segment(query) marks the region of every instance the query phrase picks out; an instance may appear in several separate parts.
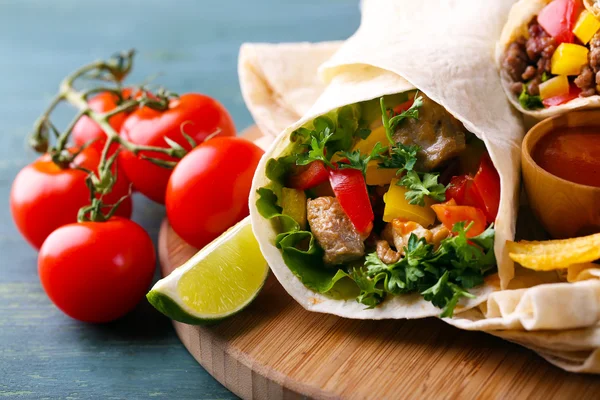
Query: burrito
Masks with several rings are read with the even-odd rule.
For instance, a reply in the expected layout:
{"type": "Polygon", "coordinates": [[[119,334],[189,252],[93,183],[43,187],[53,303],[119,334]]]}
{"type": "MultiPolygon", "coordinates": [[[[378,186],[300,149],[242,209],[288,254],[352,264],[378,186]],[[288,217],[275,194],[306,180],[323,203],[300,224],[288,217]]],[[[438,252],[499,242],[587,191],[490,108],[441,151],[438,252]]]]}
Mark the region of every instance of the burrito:
{"type": "Polygon", "coordinates": [[[524,113],[540,119],[575,109],[596,107],[600,106],[600,22],[597,4],[593,1],[585,1],[585,8],[582,0],[520,0],[512,8],[498,43],[496,57],[506,94],[515,107],[524,113]]]}
{"type": "Polygon", "coordinates": [[[502,93],[493,61],[493,46],[511,3],[507,1],[485,6],[476,1],[453,3],[428,1],[430,7],[449,8],[433,15],[422,12],[428,4],[368,1],[364,2],[361,27],[321,69],[321,78],[328,84],[312,108],[301,119],[283,131],[262,160],[255,175],[250,202],[253,229],[271,269],[287,291],[307,309],[352,318],[374,319],[450,316],[483,303],[490,293],[509,283],[514,274],[514,267],[504,250],[505,241],[514,237],[519,171],[519,146],[523,131],[520,118],[514,114],[502,93]],[[481,23],[476,36],[469,38],[465,24],[444,17],[450,12],[468,19],[477,14],[487,23],[481,23]],[[421,35],[413,27],[417,26],[429,35],[421,35]]]}

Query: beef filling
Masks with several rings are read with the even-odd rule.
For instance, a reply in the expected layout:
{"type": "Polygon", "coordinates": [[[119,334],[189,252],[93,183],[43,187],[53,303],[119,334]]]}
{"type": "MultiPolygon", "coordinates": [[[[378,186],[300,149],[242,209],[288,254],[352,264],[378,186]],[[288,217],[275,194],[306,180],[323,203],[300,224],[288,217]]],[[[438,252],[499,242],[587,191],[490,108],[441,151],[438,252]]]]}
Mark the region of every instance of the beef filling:
{"type": "Polygon", "coordinates": [[[529,38],[519,37],[509,45],[502,62],[502,70],[513,82],[511,89],[516,96],[521,93],[523,84],[527,85],[528,93],[532,95],[539,95],[539,84],[542,83],[542,78],[545,72],[548,76],[551,72],[551,58],[557,46],[554,38],[547,34],[537,21],[535,17],[530,23],[528,27],[529,38]]]}

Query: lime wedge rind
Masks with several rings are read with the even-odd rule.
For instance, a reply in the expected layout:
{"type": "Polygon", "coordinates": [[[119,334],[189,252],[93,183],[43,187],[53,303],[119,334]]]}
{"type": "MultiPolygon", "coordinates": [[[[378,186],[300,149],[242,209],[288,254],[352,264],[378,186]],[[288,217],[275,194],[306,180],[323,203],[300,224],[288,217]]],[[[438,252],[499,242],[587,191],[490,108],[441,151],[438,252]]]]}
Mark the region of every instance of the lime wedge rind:
{"type": "MultiPolygon", "coordinates": [[[[260,253],[257,241],[254,237],[250,225],[250,218],[247,217],[212,242],[175,270],[168,276],[158,281],[147,295],[148,301],[158,310],[172,319],[181,322],[198,325],[214,323],[237,313],[248,306],[256,297],[264,285],[267,278],[269,269],[266,262],[260,253]],[[221,260],[226,258],[218,257],[218,252],[227,251],[230,255],[232,251],[242,254],[248,253],[247,246],[256,247],[249,252],[254,251],[255,256],[253,260],[240,256],[239,263],[235,263],[235,268],[250,268],[254,272],[262,274],[254,279],[259,279],[259,285],[250,292],[248,297],[244,297],[241,302],[234,307],[223,312],[216,312],[204,313],[188,305],[189,300],[181,299],[180,281],[186,278],[186,273],[194,274],[193,268],[213,268],[220,271],[224,270],[223,266],[218,264],[206,265],[210,260],[221,260]],[[250,241],[248,235],[252,235],[250,241]],[[243,243],[247,247],[241,247],[243,243]],[[258,251],[259,257],[255,257],[258,251]]],[[[219,285],[214,282],[202,282],[192,281],[193,285],[210,288],[204,285],[219,285]]]]}

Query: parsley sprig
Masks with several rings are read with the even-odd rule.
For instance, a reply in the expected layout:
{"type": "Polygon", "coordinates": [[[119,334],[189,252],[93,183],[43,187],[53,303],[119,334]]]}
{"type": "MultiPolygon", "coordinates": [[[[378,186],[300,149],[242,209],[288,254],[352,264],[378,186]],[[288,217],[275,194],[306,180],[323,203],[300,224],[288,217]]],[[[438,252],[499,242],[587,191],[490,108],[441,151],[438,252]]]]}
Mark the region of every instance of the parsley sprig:
{"type": "Polygon", "coordinates": [[[442,309],[441,317],[451,317],[457,304],[462,297],[471,298],[475,297],[466,290],[483,283],[483,277],[495,267],[495,260],[493,251],[494,231],[492,226],[475,238],[467,238],[466,233],[470,227],[466,227],[462,221],[452,228],[456,235],[443,240],[437,250],[423,238],[419,238],[414,234],[410,235],[407,245],[403,248],[405,256],[396,263],[388,265],[382,262],[375,252],[366,256],[364,267],[354,269],[351,274],[360,290],[357,301],[371,308],[377,306],[388,294],[395,295],[419,292],[427,301],[442,309]]]}
{"type": "Polygon", "coordinates": [[[406,173],[398,182],[398,185],[403,186],[409,189],[406,193],[405,196],[409,203],[409,204],[423,206],[425,205],[425,196],[427,196],[442,203],[446,198],[445,193],[447,187],[442,184],[438,183],[439,174],[435,173],[419,173],[413,170],[406,173]]]}
{"type": "Polygon", "coordinates": [[[341,169],[348,169],[348,168],[360,170],[366,178],[366,170],[368,165],[371,160],[378,159],[382,156],[382,154],[388,151],[388,148],[381,145],[378,141],[369,155],[362,155],[359,150],[351,151],[353,152],[348,151],[337,153],[342,157],[348,161],[338,163],[338,168],[341,169]]]}
{"type": "MultiPolygon", "coordinates": [[[[419,109],[423,104],[423,97],[416,94],[410,109],[395,115],[393,110],[386,108],[383,96],[380,100],[382,119],[388,139],[392,145],[388,148],[377,142],[370,154],[361,154],[360,150],[350,151],[348,142],[339,149],[340,142],[355,137],[363,137],[369,130],[349,124],[350,117],[338,119],[338,126],[329,118],[321,117],[316,119],[312,130],[305,128],[298,129],[294,134],[301,137],[304,144],[308,151],[298,154],[296,165],[306,165],[314,161],[320,161],[330,168],[336,167],[331,160],[335,154],[346,160],[337,164],[336,168],[345,169],[349,168],[361,171],[365,177],[368,164],[373,160],[378,160],[380,168],[397,169],[397,175],[406,174],[396,183],[407,188],[406,198],[410,204],[425,206],[425,195],[439,201],[445,201],[445,187],[438,182],[439,173],[422,173],[414,170],[420,149],[419,145],[406,145],[394,142],[393,132],[404,119],[419,119],[419,109]]],[[[352,110],[347,109],[345,113],[341,113],[342,117],[352,110]]]]}
{"type": "Polygon", "coordinates": [[[309,137],[307,146],[308,148],[308,152],[298,154],[296,162],[297,165],[306,165],[314,161],[321,161],[326,165],[333,168],[333,164],[331,162],[331,156],[328,156],[326,147],[334,132],[328,127],[321,130],[312,130],[310,131],[306,129],[301,133],[309,137]]]}

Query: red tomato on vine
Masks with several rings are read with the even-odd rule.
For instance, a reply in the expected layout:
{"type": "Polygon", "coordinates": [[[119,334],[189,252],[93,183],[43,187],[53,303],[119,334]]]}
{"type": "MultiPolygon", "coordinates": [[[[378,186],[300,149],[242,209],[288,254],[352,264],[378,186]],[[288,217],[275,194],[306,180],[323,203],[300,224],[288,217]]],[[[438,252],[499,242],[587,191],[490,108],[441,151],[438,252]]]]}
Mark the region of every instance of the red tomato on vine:
{"type": "MultiPolygon", "coordinates": [[[[96,171],[102,154],[94,147],[88,147],[77,156],[68,168],[62,168],[56,165],[47,153],[21,170],[16,177],[11,188],[10,200],[11,212],[15,223],[20,232],[33,247],[39,249],[48,235],[53,231],[62,226],[77,221],[77,215],[80,208],[90,203],[90,193],[85,182],[88,173],[75,168],[80,167],[96,171]]],[[[129,183],[123,173],[119,170],[113,191],[102,199],[107,206],[114,203],[129,193],[129,183]]],[[[132,211],[132,203],[131,198],[127,198],[119,207],[116,215],[129,218],[132,211]]]]}
{"type": "Polygon", "coordinates": [[[84,222],[65,225],[54,231],[46,240],[40,251],[38,259],[38,271],[43,288],[54,304],[72,318],[87,322],[100,323],[115,320],[133,309],[144,296],[152,280],[155,268],[155,255],[153,243],[147,233],[137,223],[116,216],[104,222],[84,222]]]}
{"type": "MultiPolygon", "coordinates": [[[[186,139],[182,131],[194,140],[195,144],[200,144],[208,137],[216,132],[218,136],[235,136],[235,127],[233,121],[227,110],[217,101],[205,95],[190,92],[170,101],[169,108],[165,111],[158,111],[147,107],[143,107],[133,112],[126,120],[119,134],[126,140],[137,145],[161,147],[165,148],[169,147],[165,137],[177,143],[187,150],[191,150],[192,146],[186,139]]],[[[171,170],[154,164],[143,157],[150,157],[166,161],[177,161],[177,159],[158,152],[146,151],[141,151],[136,155],[127,151],[120,151],[119,156],[119,162],[122,166],[128,178],[136,189],[154,201],[161,203],[165,203],[165,193],[171,170]]]]}
{"type": "MultiPolygon", "coordinates": [[[[75,145],[79,147],[94,140],[94,145],[101,149],[106,139],[106,135],[98,124],[87,116],[82,116],[77,122],[73,128],[71,136],[75,145]]],[[[102,92],[88,100],[89,107],[96,112],[103,113],[111,111],[118,106],[118,96],[110,92],[102,92]]],[[[120,113],[111,117],[109,121],[110,124],[118,133],[127,117],[126,113],[120,113]]],[[[122,94],[125,98],[131,94],[131,89],[125,89],[122,94]]]]}
{"type": "Polygon", "coordinates": [[[183,158],[174,169],[168,183],[166,194],[166,208],[168,219],[176,233],[188,243],[198,248],[202,248],[229,228],[249,214],[248,199],[254,172],[264,152],[252,142],[236,137],[224,137],[211,139],[198,146],[183,158]]]}

